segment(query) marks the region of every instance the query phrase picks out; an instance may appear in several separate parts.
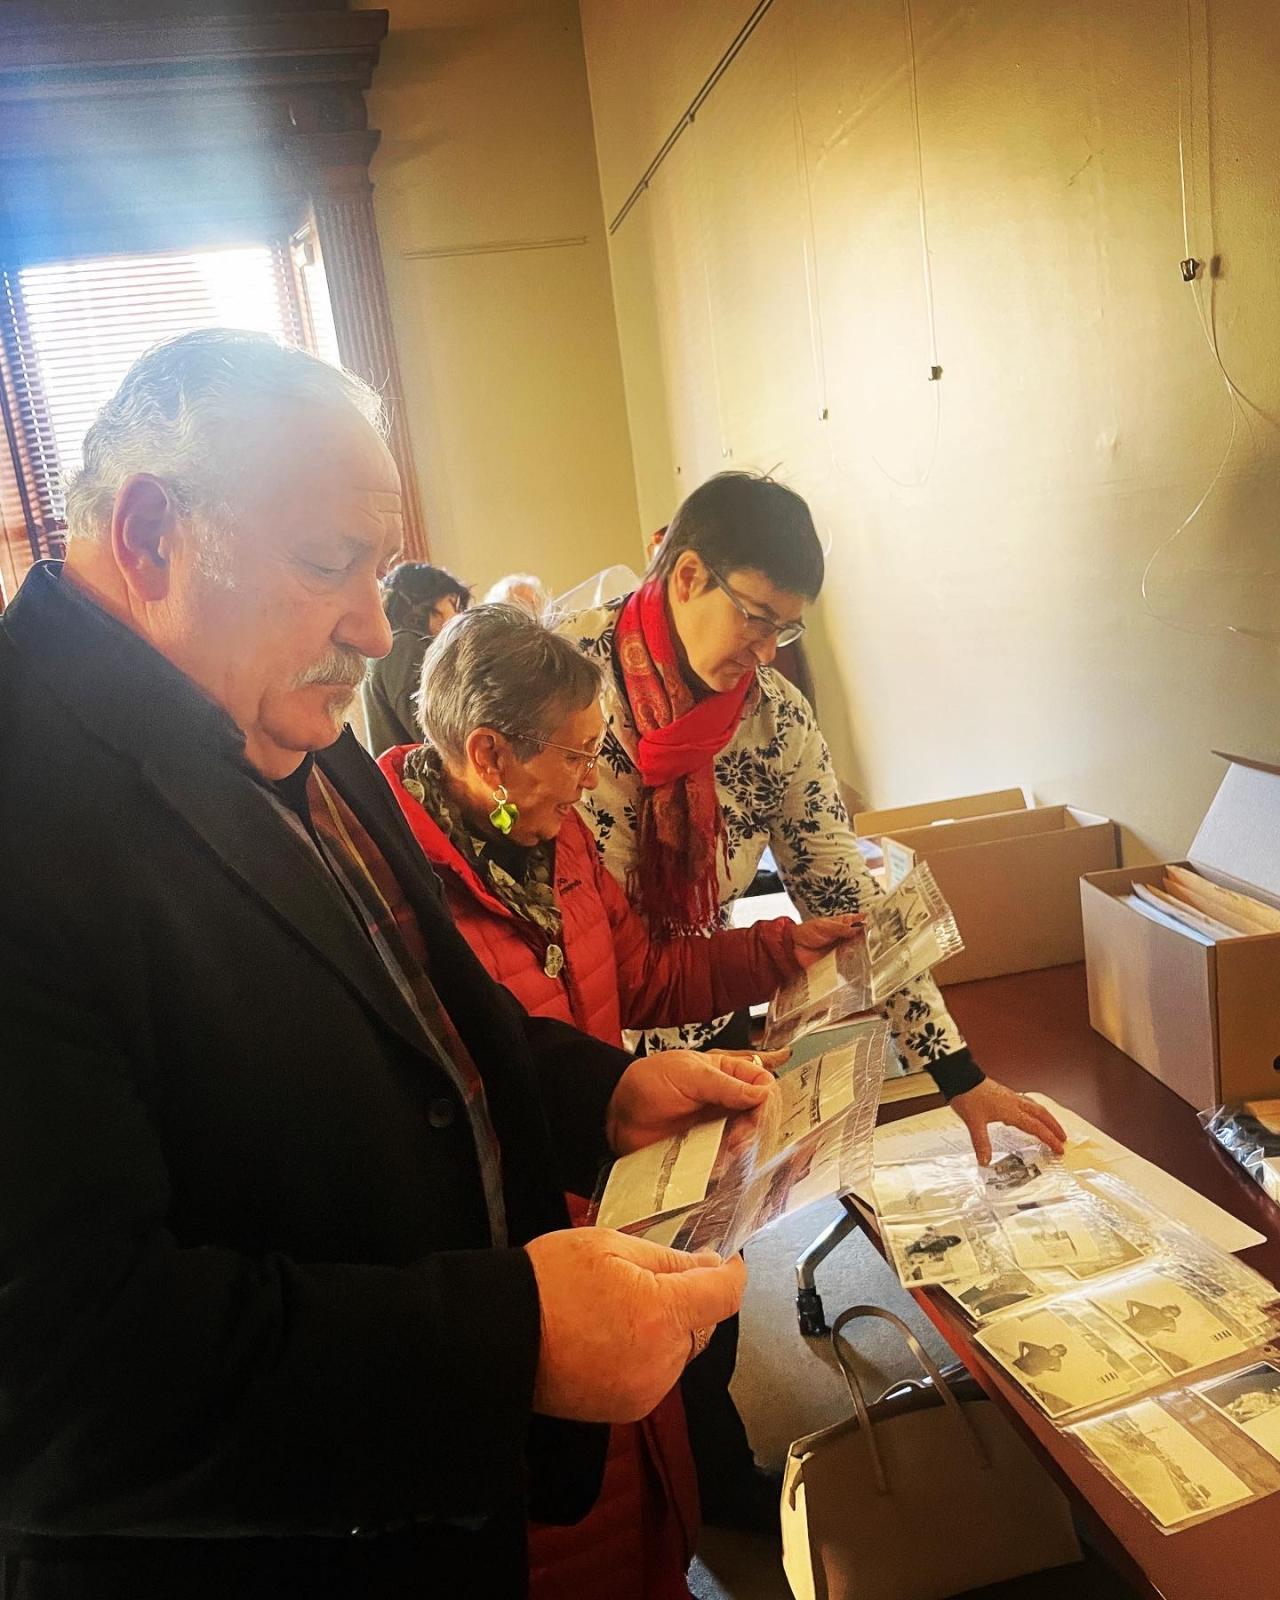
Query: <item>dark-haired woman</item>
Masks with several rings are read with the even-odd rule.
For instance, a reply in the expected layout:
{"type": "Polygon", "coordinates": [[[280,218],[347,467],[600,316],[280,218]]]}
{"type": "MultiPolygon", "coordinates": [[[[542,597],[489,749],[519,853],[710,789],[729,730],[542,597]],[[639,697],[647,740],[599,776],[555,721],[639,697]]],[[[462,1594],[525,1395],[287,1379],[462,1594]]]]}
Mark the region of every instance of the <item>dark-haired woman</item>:
{"type": "MultiPolygon", "coordinates": [[[[724,926],[729,906],[750,886],[766,846],[771,849],[790,897],[808,918],[860,911],[881,891],[868,874],[854,837],[826,745],[808,701],[772,666],[778,650],[804,635],[804,613],[820,594],[826,564],[809,509],[802,497],[770,478],[732,471],[712,478],[687,497],[671,520],[644,581],[632,595],[562,621],[559,629],[608,669],[607,726],[596,787],[580,804],[605,860],[653,931],[688,934],[724,926]]],[[[990,1159],[989,1122],[1002,1121],[1061,1149],[1065,1135],[1055,1119],[1034,1101],[984,1077],[930,978],[905,986],[883,1009],[907,1068],[928,1070],[968,1128],[980,1161],[990,1159]]],[[[777,1515],[750,1473],[746,1439],[726,1392],[734,1358],[736,1318],[720,1326],[708,1350],[687,1372],[683,1387],[707,1520],[740,1523],[777,1515]]],[[[648,1032],[648,1048],[726,1046],[728,1016],[706,1026],[648,1032]]]]}
{"type": "Polygon", "coordinates": [[[388,655],[371,663],[362,688],[362,701],[367,725],[369,746],[375,756],[388,748],[416,741],[418,736],[412,698],[417,692],[424,655],[430,643],[451,617],[468,608],[472,596],[468,587],[446,570],[425,563],[405,562],[393,570],[383,583],[383,608],[392,629],[392,647],[388,655]]]}

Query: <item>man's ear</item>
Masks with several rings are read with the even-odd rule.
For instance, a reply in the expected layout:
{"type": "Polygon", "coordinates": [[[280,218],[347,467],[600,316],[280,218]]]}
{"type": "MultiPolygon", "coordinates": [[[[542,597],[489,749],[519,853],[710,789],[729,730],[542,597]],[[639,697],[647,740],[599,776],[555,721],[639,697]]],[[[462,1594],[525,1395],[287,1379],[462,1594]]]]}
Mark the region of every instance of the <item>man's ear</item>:
{"type": "Polygon", "coordinates": [[[139,473],[129,477],[117,493],[112,510],[111,527],[111,547],[117,566],[133,594],[144,602],[160,602],[168,596],[174,555],[182,536],[177,505],[172,492],[162,480],[151,474],[139,473]]]}
{"type": "Polygon", "coordinates": [[[678,558],[672,570],[671,577],[673,597],[683,604],[705,589],[707,574],[705,564],[695,551],[685,550],[678,558]]]}

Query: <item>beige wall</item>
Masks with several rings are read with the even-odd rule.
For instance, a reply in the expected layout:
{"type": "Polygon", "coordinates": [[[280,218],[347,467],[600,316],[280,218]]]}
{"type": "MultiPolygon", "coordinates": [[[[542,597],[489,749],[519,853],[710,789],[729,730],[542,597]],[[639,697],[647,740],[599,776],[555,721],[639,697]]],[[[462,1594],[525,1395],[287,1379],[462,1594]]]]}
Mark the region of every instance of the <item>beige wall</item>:
{"type": "Polygon", "coordinates": [[[377,216],[433,559],[482,587],[511,570],[534,569],[558,592],[614,560],[635,560],[638,546],[636,505],[579,25],[574,0],[390,0],[390,30],[369,98],[371,124],[383,132],[373,171],[377,216]],[[407,252],[582,237],[586,245],[413,258],[407,252]]]}
{"type": "MultiPolygon", "coordinates": [[[[1130,858],[1184,852],[1222,770],[1210,749],[1280,755],[1280,646],[1226,628],[1280,633],[1280,305],[1277,301],[1280,24],[1270,0],[1213,0],[1206,48],[1203,0],[1191,0],[1193,35],[1188,53],[1185,0],[950,3],[913,0],[923,167],[941,383],[932,384],[902,0],[777,0],[610,244],[642,526],[657,524],[686,489],[726,464],[773,468],[808,496],[832,548],[816,651],[821,711],[843,772],[880,805],[1026,781],[1045,802],[1067,801],[1120,818],[1130,858]],[[1179,77],[1191,84],[1186,121],[1194,255],[1221,256],[1212,307],[1227,369],[1260,411],[1240,412],[1230,458],[1200,513],[1169,543],[1223,462],[1233,411],[1177,265],[1184,254],[1178,164],[1179,77]],[[1140,594],[1144,566],[1163,544],[1148,583],[1153,619],[1140,594]]],[[[581,0],[605,216],[610,220],[753,5],[747,0],[581,0]]]]}

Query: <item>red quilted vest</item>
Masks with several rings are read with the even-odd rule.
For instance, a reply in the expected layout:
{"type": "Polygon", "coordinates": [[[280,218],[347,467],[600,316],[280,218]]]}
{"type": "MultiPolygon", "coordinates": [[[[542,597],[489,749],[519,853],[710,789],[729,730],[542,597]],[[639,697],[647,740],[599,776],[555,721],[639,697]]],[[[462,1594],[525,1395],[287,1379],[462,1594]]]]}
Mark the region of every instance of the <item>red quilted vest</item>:
{"type": "MultiPolygon", "coordinates": [[[[622,1027],[664,1026],[710,1018],[765,997],[796,970],[791,953],[790,924],[784,919],[703,939],[653,941],[600,861],[590,831],[575,811],[556,840],[555,892],[562,916],[563,970],[554,978],[546,971],[547,936],[502,905],[400,779],[409,746],[384,752],[378,760],[418,841],[441,876],[455,922],[492,977],[510,990],[530,1014],[558,1018],[609,1043],[620,1044],[622,1027]]],[[[574,1528],[530,1527],[531,1592],[536,1600],[685,1600],[689,1593],[684,1575],[692,1556],[698,1522],[696,1481],[678,1391],[674,1391],[640,1425],[614,1428],[601,1496],[589,1516],[574,1528]]]]}

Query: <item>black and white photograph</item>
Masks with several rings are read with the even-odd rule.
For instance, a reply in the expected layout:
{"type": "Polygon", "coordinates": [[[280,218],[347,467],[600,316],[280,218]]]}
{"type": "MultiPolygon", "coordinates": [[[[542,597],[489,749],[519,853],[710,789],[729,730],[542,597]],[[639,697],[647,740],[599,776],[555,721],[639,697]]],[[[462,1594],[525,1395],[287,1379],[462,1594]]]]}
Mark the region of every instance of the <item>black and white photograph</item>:
{"type": "Polygon", "coordinates": [[[981,1170],[984,1182],[992,1194],[1005,1194],[1023,1189],[1041,1176],[1042,1169],[1038,1162],[1019,1152],[1011,1152],[993,1159],[991,1165],[981,1170]]]}
{"type": "Polygon", "coordinates": [[[1225,1415],[1268,1453],[1280,1460],[1280,1369],[1268,1363],[1260,1363],[1245,1370],[1199,1387],[1196,1392],[1225,1415]]]}
{"type": "Polygon", "coordinates": [[[1091,1300],[1151,1352],[1171,1374],[1177,1375],[1206,1367],[1244,1351],[1247,1341],[1206,1301],[1168,1275],[1149,1271],[1126,1275],[1117,1285],[1099,1284],[1089,1292],[1091,1300]]]}
{"type": "Polygon", "coordinates": [[[953,1218],[926,1225],[886,1224],[883,1229],[884,1240],[892,1255],[903,1283],[912,1286],[944,1283],[961,1277],[971,1278],[977,1268],[977,1260],[967,1228],[953,1218]]]}
{"type": "Polygon", "coordinates": [[[1154,1401],[1141,1401],[1117,1413],[1078,1425],[1073,1432],[1162,1526],[1168,1527],[1252,1498],[1252,1490],[1201,1440],[1154,1401]]]}
{"type": "Polygon", "coordinates": [[[1014,1306],[1024,1305],[1041,1298],[1058,1286],[1047,1274],[1034,1276],[1018,1270],[1009,1270],[969,1283],[958,1282],[947,1285],[947,1291],[976,1321],[982,1321],[1014,1306]]]}
{"type": "Polygon", "coordinates": [[[1047,1308],[995,1322],[978,1334],[978,1343],[990,1352],[1053,1418],[1118,1400],[1146,1386],[1146,1380],[1125,1357],[1123,1334],[1114,1350],[1088,1332],[1076,1319],[1047,1308]]]}
{"type": "Polygon", "coordinates": [[[1124,1259],[1125,1247],[1119,1236],[1092,1208],[1078,1201],[1063,1201],[1055,1203],[1036,1204],[1002,1214],[1002,1221],[1018,1266],[1028,1270],[1051,1268],[1079,1268],[1119,1262],[1124,1259]]]}
{"type": "Polygon", "coordinates": [[[878,1216],[889,1221],[956,1213],[979,1198],[973,1160],[951,1160],[902,1162],[877,1165],[874,1172],[875,1205],[878,1216]]]}

